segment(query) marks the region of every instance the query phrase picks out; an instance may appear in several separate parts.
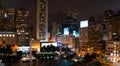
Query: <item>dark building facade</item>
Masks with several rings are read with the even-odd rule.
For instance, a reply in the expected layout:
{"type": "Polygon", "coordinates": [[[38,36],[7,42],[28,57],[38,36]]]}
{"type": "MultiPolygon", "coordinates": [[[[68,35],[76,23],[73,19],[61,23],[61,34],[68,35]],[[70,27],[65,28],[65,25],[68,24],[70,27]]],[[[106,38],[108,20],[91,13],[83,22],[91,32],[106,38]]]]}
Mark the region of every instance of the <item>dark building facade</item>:
{"type": "Polygon", "coordinates": [[[1,7],[0,10],[0,31],[14,31],[15,29],[15,9],[13,8],[9,8],[1,7]]]}

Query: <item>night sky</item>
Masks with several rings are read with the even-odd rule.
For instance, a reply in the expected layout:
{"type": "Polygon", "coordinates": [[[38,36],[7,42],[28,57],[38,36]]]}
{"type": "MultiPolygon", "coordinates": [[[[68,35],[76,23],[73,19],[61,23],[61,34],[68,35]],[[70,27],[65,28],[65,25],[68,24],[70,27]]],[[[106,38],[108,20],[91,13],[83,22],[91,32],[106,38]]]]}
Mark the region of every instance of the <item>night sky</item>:
{"type": "MultiPolygon", "coordinates": [[[[80,18],[80,20],[88,19],[88,17],[93,16],[99,21],[100,20],[102,20],[97,18],[102,18],[105,10],[111,9],[116,12],[119,10],[120,10],[120,0],[49,0],[48,6],[49,10],[48,13],[49,11],[49,23],[52,22],[59,20],[60,21],[61,19],[61,21],[65,18],[66,14],[69,9],[76,11],[78,14],[78,18],[80,18]]],[[[30,16],[31,14],[30,18],[32,23],[34,22],[34,16],[32,15],[35,15],[35,3],[34,1],[36,0],[0,0],[0,3],[2,3],[7,7],[21,8],[25,8],[29,10],[30,10],[30,16]]]]}

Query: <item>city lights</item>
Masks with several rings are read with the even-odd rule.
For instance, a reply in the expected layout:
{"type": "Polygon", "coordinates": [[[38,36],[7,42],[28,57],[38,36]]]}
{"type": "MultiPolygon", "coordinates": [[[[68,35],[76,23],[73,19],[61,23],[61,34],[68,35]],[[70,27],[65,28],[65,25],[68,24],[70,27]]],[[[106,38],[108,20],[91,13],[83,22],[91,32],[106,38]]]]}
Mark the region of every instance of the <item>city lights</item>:
{"type": "Polygon", "coordinates": [[[83,0],[69,0],[69,2],[64,0],[15,0],[17,1],[11,0],[0,0],[0,66],[10,66],[8,65],[15,66],[13,65],[20,66],[55,66],[59,65],[60,66],[120,66],[120,13],[118,5],[119,7],[120,0],[105,1],[101,0],[100,1],[90,0],[91,1],[83,0]],[[82,5],[86,5],[87,3],[87,7],[82,5]]]}

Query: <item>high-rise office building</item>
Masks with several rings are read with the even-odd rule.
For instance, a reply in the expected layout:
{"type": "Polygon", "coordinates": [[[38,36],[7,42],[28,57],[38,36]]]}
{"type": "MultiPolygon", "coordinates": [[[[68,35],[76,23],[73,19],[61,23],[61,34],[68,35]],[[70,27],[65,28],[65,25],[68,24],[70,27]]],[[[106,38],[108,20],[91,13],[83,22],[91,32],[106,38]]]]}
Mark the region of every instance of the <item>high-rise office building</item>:
{"type": "Polygon", "coordinates": [[[114,12],[111,10],[107,10],[104,12],[104,16],[105,28],[105,35],[106,39],[104,40],[111,40],[113,38],[109,35],[112,33],[112,26],[111,21],[113,21],[114,12]]]}
{"type": "Polygon", "coordinates": [[[88,35],[89,31],[88,33],[89,30],[88,25],[88,20],[83,20],[85,21],[80,21],[80,26],[79,30],[80,34],[79,38],[80,46],[80,50],[86,51],[89,46],[88,45],[88,40],[89,42],[88,38],[89,40],[88,35]]]}
{"type": "Polygon", "coordinates": [[[106,35],[108,36],[108,40],[106,42],[105,50],[106,48],[105,56],[107,56],[111,62],[116,62],[120,60],[118,60],[119,58],[118,57],[120,56],[119,52],[120,52],[119,48],[120,50],[120,25],[119,27],[120,23],[120,15],[118,14],[113,14],[115,13],[111,10],[106,10],[105,12],[105,16],[104,20],[106,24],[106,35]]]}
{"type": "Polygon", "coordinates": [[[80,42],[80,49],[85,51],[92,52],[97,50],[94,50],[94,47],[98,46],[98,48],[100,44],[101,46],[100,48],[102,48],[102,46],[100,43],[102,39],[102,34],[103,32],[102,25],[96,22],[94,18],[95,17],[90,17],[89,20],[80,21],[80,30],[79,28],[80,32],[79,40],[80,42]]]}
{"type": "Polygon", "coordinates": [[[36,34],[35,32],[36,36],[35,34],[36,37],[35,38],[39,40],[41,41],[39,42],[44,42],[48,41],[48,0],[36,0],[36,28],[35,26],[36,30],[36,34]]]}
{"type": "MultiPolygon", "coordinates": [[[[77,15],[78,17],[78,15],[75,11],[71,10],[70,9],[67,13],[67,25],[69,25],[70,30],[70,34],[73,35],[74,31],[77,33],[79,33],[79,23],[77,15]]],[[[75,37],[76,37],[76,36],[75,35],[75,37]]],[[[78,36],[77,35],[77,37],[78,37],[78,36]]]]}
{"type": "Polygon", "coordinates": [[[29,14],[29,11],[25,9],[21,8],[22,9],[17,9],[16,12],[16,26],[17,38],[18,36],[17,41],[20,46],[21,45],[29,45],[30,35],[30,27],[28,18],[29,14]]]}
{"type": "Polygon", "coordinates": [[[13,8],[5,8],[2,4],[0,7],[0,44],[3,45],[3,44],[6,45],[11,45],[16,44],[16,38],[15,25],[15,9],[13,8]]]}
{"type": "Polygon", "coordinates": [[[76,11],[72,10],[68,10],[67,15],[67,24],[69,28],[69,34],[74,36],[75,40],[73,41],[75,41],[74,48],[78,48],[79,44],[79,29],[80,25],[79,22],[80,24],[78,17],[78,13],[76,11]]]}
{"type": "Polygon", "coordinates": [[[89,42],[92,43],[94,43],[101,42],[101,41],[103,38],[103,28],[102,23],[96,22],[94,18],[95,17],[90,17],[89,20],[89,24],[88,22],[89,26],[88,29],[89,27],[89,34],[88,32],[89,36],[88,39],[89,37],[89,42]]]}

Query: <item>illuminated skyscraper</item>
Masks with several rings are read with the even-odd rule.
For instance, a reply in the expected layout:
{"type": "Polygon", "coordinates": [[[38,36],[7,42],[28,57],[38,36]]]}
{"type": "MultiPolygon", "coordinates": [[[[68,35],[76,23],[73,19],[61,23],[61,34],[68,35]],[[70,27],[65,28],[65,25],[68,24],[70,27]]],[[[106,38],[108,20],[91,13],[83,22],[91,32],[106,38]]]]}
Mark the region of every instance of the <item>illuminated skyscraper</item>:
{"type": "Polygon", "coordinates": [[[19,9],[17,10],[16,11],[16,26],[17,38],[18,36],[17,41],[19,45],[29,45],[30,35],[30,27],[28,19],[29,13],[29,11],[25,9],[19,9]]]}
{"type": "Polygon", "coordinates": [[[36,36],[35,34],[36,37],[35,38],[40,40],[40,42],[44,42],[48,41],[48,0],[37,0],[36,3],[36,34],[35,32],[36,36]]]}

